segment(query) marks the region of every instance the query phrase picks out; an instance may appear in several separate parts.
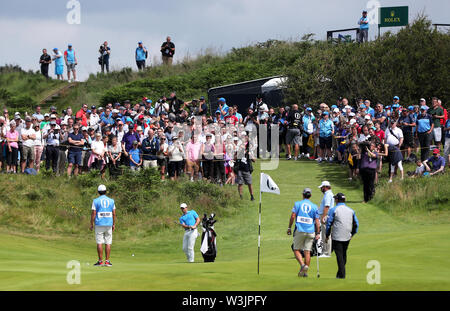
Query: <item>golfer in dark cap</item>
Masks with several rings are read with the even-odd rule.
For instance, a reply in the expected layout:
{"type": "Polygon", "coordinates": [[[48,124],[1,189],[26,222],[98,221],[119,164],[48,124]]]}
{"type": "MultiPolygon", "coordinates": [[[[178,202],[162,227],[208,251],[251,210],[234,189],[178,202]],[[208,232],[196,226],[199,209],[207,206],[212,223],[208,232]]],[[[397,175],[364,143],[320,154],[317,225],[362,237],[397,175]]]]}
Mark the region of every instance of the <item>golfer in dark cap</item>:
{"type": "Polygon", "coordinates": [[[345,204],[346,199],[344,193],[339,193],[334,196],[337,205],[329,210],[326,229],[326,239],[327,243],[331,232],[332,244],[332,249],[335,252],[338,266],[338,271],[335,278],[344,279],[346,274],[345,267],[347,259],[347,250],[350,240],[358,232],[359,223],[354,211],[345,204]]]}
{"type": "Polygon", "coordinates": [[[300,270],[298,274],[299,277],[308,277],[307,273],[310,263],[310,254],[313,245],[314,239],[319,239],[320,235],[320,227],[318,209],[316,205],[309,200],[311,197],[311,189],[306,187],[303,191],[303,200],[301,201],[295,202],[289,222],[289,226],[287,231],[287,235],[291,235],[291,227],[295,220],[296,225],[293,242],[294,242],[293,249],[296,258],[300,265],[300,270]],[[300,250],[304,251],[305,260],[303,260],[300,250]]]}

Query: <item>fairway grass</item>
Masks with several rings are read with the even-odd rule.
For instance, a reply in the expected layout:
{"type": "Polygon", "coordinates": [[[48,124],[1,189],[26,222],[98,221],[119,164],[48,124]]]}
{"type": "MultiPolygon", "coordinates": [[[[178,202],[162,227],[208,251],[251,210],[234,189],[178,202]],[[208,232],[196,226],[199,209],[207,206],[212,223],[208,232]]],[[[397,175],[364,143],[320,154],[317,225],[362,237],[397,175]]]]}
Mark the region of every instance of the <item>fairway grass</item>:
{"type": "MultiPolygon", "coordinates": [[[[236,215],[221,219],[216,223],[218,255],[215,263],[204,263],[199,250],[201,242],[197,238],[195,263],[186,263],[185,254],[181,251],[183,232],[180,228],[167,229],[139,241],[121,239],[119,218],[113,242],[111,260],[113,267],[94,267],[96,256],[94,235],[88,239],[77,236],[72,237],[52,235],[38,237],[11,230],[7,227],[0,227],[0,290],[158,290],[171,291],[220,290],[292,291],[311,290],[450,290],[450,268],[448,262],[450,251],[450,232],[448,212],[429,214],[423,213],[422,217],[394,217],[386,211],[370,204],[362,204],[362,190],[356,184],[346,181],[346,168],[328,164],[319,165],[314,161],[281,161],[278,170],[266,171],[280,187],[281,196],[263,193],[261,255],[260,275],[257,275],[257,253],[259,170],[255,170],[253,177],[256,201],[251,203],[236,215]],[[359,232],[351,241],[348,252],[347,279],[338,281],[335,277],[337,269],[335,256],[320,259],[320,279],[316,278],[316,257],[312,258],[308,279],[296,277],[299,267],[290,248],[292,237],[285,235],[293,203],[301,198],[301,191],[305,186],[313,189],[312,201],[319,205],[322,195],[317,187],[322,180],[330,180],[334,193],[341,192],[346,194],[348,205],[355,210],[360,224],[359,232]],[[80,262],[81,284],[67,284],[66,277],[70,270],[66,266],[71,259],[80,262]],[[367,274],[372,270],[367,268],[367,263],[374,259],[380,263],[380,284],[368,285],[367,274]]],[[[244,199],[249,200],[248,190],[244,187],[244,199]]],[[[86,206],[88,215],[90,206],[86,206]]],[[[197,210],[201,216],[203,211],[197,210]]]]}

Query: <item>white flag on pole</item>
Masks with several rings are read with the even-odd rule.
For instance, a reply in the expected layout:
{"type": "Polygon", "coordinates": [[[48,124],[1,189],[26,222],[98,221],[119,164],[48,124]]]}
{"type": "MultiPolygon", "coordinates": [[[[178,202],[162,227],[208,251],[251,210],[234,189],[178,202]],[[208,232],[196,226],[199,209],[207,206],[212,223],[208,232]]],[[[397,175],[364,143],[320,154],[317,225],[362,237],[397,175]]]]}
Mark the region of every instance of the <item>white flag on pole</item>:
{"type": "Polygon", "coordinates": [[[260,192],[274,193],[279,195],[280,193],[280,189],[270,176],[264,173],[261,173],[260,184],[260,192]]]}

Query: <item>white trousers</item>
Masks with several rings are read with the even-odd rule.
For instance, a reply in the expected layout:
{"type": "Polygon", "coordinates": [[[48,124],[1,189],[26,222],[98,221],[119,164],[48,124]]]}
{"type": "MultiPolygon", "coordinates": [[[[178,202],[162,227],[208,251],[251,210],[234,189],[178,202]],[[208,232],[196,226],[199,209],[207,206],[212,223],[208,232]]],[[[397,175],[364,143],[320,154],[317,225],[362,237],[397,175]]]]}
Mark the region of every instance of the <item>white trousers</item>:
{"type": "Polygon", "coordinates": [[[194,254],[195,256],[194,249],[195,243],[197,236],[198,238],[198,233],[197,229],[193,229],[195,230],[186,230],[184,235],[183,242],[183,250],[186,255],[188,262],[194,262],[194,254]]]}

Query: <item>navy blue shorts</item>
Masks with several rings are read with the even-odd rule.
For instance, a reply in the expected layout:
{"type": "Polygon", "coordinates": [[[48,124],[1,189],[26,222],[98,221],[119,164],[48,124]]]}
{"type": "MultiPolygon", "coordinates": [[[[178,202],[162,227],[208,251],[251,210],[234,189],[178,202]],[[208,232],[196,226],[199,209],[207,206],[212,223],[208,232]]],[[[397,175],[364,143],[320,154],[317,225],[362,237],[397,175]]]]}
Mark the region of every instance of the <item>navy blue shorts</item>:
{"type": "Polygon", "coordinates": [[[77,165],[81,165],[82,163],[82,152],[73,152],[69,151],[68,154],[68,163],[76,164],[77,165]]]}

